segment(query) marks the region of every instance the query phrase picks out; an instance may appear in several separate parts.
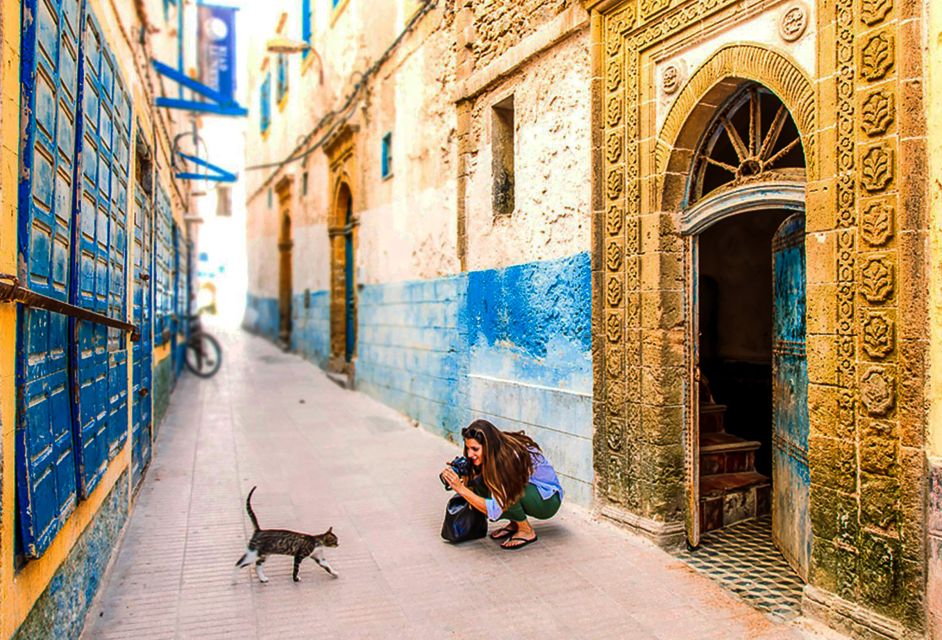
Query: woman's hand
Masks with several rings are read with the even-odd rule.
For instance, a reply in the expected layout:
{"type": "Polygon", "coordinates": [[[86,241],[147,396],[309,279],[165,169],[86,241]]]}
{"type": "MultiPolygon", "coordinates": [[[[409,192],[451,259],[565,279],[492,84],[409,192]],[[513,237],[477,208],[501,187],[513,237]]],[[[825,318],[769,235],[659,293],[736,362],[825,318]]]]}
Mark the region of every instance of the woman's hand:
{"type": "Polygon", "coordinates": [[[445,468],[441,475],[441,476],[449,485],[452,489],[461,494],[466,487],[462,479],[453,470],[450,466],[445,468]]]}

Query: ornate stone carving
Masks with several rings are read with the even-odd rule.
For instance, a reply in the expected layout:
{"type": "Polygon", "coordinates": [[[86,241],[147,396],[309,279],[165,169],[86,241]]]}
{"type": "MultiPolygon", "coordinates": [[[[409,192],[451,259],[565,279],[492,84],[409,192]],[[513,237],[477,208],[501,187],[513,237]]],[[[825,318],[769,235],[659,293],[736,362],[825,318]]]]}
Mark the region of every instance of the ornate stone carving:
{"type": "Polygon", "coordinates": [[[881,312],[871,312],[864,318],[862,336],[864,349],[871,358],[882,359],[889,355],[894,350],[895,342],[895,333],[893,320],[886,314],[881,312]]]}
{"type": "MultiPolygon", "coordinates": [[[[847,283],[838,286],[838,296],[837,300],[838,306],[838,333],[842,335],[853,334],[854,304],[854,288],[852,284],[847,283]]],[[[838,264],[841,267],[845,266],[838,264]]]]}
{"type": "Polygon", "coordinates": [[[860,387],[861,403],[869,415],[878,416],[884,416],[891,411],[895,403],[895,382],[890,374],[883,369],[873,368],[862,377],[860,387]]]}
{"type": "Polygon", "coordinates": [[[620,452],[624,446],[625,440],[625,427],[623,418],[614,418],[609,421],[605,440],[607,448],[610,452],[620,452]]]}
{"type": "Polygon", "coordinates": [[[881,32],[870,37],[861,48],[859,64],[861,77],[871,81],[875,81],[885,77],[895,63],[895,38],[886,32],[881,32]]]}
{"type": "Polygon", "coordinates": [[[861,269],[861,279],[859,285],[860,291],[864,298],[873,303],[885,302],[893,295],[894,285],[894,271],[892,262],[886,256],[870,257],[861,269]]]}
{"type": "Polygon", "coordinates": [[[625,184],[624,172],[622,168],[614,168],[609,171],[607,179],[607,190],[609,199],[615,200],[622,194],[625,184]]]}
{"type": "Polygon", "coordinates": [[[623,262],[623,252],[617,242],[610,242],[607,247],[606,252],[606,266],[609,271],[616,272],[621,269],[623,262]]]}
{"type": "Polygon", "coordinates": [[[682,72],[680,66],[672,63],[666,66],[662,72],[662,86],[664,93],[670,95],[676,92],[682,81],[682,72]]]}
{"type": "Polygon", "coordinates": [[[622,117],[622,101],[619,96],[611,96],[608,101],[606,111],[606,120],[609,127],[616,127],[621,123],[622,117]]]}
{"type": "Polygon", "coordinates": [[[884,19],[893,6],[892,0],[859,0],[859,13],[861,21],[865,24],[871,26],[875,25],[884,19]]]}
{"type": "Polygon", "coordinates": [[[869,148],[861,159],[860,181],[862,187],[867,191],[873,193],[885,190],[893,179],[894,173],[893,151],[882,145],[869,148]]]}
{"type": "Polygon", "coordinates": [[[618,206],[613,204],[607,210],[606,228],[609,235],[614,236],[620,234],[623,228],[624,220],[624,214],[618,206]]]}
{"type": "Polygon", "coordinates": [[[787,42],[793,42],[799,39],[804,33],[808,24],[808,10],[803,4],[797,3],[788,7],[782,15],[779,24],[779,32],[781,37],[787,42]]]}
{"type": "Polygon", "coordinates": [[[618,276],[611,276],[608,281],[606,302],[609,307],[617,307],[621,305],[623,298],[623,287],[621,281],[618,276]]]}
{"type": "Polygon", "coordinates": [[[641,0],[641,13],[646,18],[659,11],[668,7],[670,3],[670,0],[641,0]]]}
{"type": "Polygon", "coordinates": [[[609,91],[616,91],[620,86],[623,78],[622,73],[622,66],[620,58],[615,58],[608,63],[607,70],[607,86],[609,91]]]}
{"type": "Polygon", "coordinates": [[[895,101],[892,93],[885,91],[875,91],[863,102],[861,112],[861,128],[867,135],[872,137],[885,133],[893,122],[895,118],[895,101]]]}
{"type": "Polygon", "coordinates": [[[608,162],[613,164],[618,162],[621,159],[623,147],[623,139],[620,133],[616,132],[611,132],[608,137],[606,146],[608,162]]]}
{"type": "Polygon", "coordinates": [[[610,313],[606,322],[606,334],[609,342],[613,343],[617,343],[621,342],[623,333],[622,328],[622,322],[620,314],[616,313],[610,313]]]}
{"type": "Polygon", "coordinates": [[[611,347],[606,355],[606,372],[609,377],[614,378],[620,378],[624,369],[622,359],[623,361],[623,352],[621,348],[615,347],[611,347]]]}
{"type": "Polygon", "coordinates": [[[892,237],[894,233],[894,209],[887,201],[879,201],[869,204],[863,211],[860,223],[860,235],[870,246],[881,246],[886,244],[892,237]]]}

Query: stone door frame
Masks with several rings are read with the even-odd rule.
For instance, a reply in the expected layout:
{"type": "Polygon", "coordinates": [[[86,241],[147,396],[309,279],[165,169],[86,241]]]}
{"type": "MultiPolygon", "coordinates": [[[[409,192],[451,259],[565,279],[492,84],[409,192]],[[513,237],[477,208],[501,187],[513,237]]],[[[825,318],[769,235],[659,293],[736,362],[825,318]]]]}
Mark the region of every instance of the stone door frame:
{"type": "Polygon", "coordinates": [[[811,495],[810,514],[814,536],[811,583],[805,588],[804,611],[856,634],[865,628],[893,638],[925,626],[925,483],[926,253],[924,112],[921,93],[906,91],[923,80],[921,57],[897,58],[896,50],[919,51],[919,6],[890,0],[839,0],[814,6],[814,82],[775,44],[737,43],[719,47],[686,78],[674,76],[676,94],[662,125],[655,116],[659,89],[668,78],[656,76],[657,61],[736,22],[766,11],[780,11],[782,22],[809,21],[808,8],[799,2],[724,0],[590,0],[593,59],[593,272],[594,460],[597,510],[666,546],[683,544],[689,498],[685,483],[694,473],[684,451],[689,444],[690,352],[689,248],[680,233],[680,213],[696,138],[717,105],[743,81],[754,81],[771,89],[789,109],[801,135],[806,156],[806,228],[811,495]]]}

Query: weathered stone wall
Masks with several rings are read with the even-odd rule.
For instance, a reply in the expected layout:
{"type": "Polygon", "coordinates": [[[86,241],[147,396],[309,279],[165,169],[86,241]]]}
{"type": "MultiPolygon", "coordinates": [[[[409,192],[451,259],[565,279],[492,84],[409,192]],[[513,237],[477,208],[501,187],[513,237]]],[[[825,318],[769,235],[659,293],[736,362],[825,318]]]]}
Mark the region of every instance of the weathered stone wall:
{"type": "Polygon", "coordinates": [[[102,579],[129,513],[128,479],[126,473],[121,475],[91,522],[78,539],[65,562],[60,566],[46,588],[36,601],[28,615],[12,637],[18,640],[33,640],[37,638],[78,638],[83,628],[85,619],[102,579]]]}
{"type": "MultiPolygon", "coordinates": [[[[473,17],[472,28],[474,37],[470,38],[475,68],[482,68],[567,8],[579,3],[575,0],[519,0],[515,2],[508,2],[504,0],[481,0],[466,4],[465,11],[471,11],[473,17]]],[[[460,14],[458,20],[465,19],[460,14]]]]}

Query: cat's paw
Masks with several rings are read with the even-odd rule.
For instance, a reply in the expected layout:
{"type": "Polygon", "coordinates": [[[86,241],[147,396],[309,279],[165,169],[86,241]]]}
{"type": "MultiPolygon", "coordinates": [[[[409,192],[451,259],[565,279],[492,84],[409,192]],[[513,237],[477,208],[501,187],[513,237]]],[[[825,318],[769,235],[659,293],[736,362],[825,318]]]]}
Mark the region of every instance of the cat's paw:
{"type": "Polygon", "coordinates": [[[330,570],[329,573],[335,579],[340,577],[338,573],[332,570],[330,570]]]}
{"type": "Polygon", "coordinates": [[[269,579],[266,577],[259,577],[259,581],[263,584],[265,584],[269,582],[269,579]]]}
{"type": "Polygon", "coordinates": [[[293,576],[293,581],[296,583],[302,582],[301,581],[300,577],[296,577],[298,576],[294,577],[293,576]]]}

